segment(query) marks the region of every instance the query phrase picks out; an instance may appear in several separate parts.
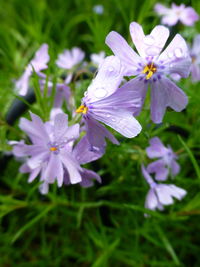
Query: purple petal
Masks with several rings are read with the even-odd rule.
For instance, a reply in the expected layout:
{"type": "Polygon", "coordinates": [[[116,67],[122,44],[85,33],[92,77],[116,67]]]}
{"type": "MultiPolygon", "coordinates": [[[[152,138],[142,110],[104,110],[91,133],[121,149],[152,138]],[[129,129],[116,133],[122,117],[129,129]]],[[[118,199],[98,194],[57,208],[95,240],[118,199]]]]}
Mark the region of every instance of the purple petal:
{"type": "Polygon", "coordinates": [[[197,64],[193,63],[191,66],[191,70],[192,80],[194,82],[200,81],[200,66],[197,64]]]}
{"type": "Polygon", "coordinates": [[[171,171],[173,176],[177,175],[180,171],[180,165],[174,160],[172,160],[171,164],[170,168],[171,166],[171,171]]]}
{"type": "Polygon", "coordinates": [[[63,113],[62,113],[55,115],[54,124],[54,134],[55,140],[60,140],[58,139],[62,138],[66,131],[68,127],[68,115],[63,113]]]}
{"type": "Polygon", "coordinates": [[[29,80],[31,73],[30,71],[25,71],[21,77],[15,82],[16,89],[17,89],[20,95],[25,96],[27,93],[29,85],[29,80]]]}
{"type": "MultiPolygon", "coordinates": [[[[126,83],[120,88],[117,89],[115,93],[104,99],[98,101],[93,104],[92,113],[95,113],[105,111],[112,109],[114,112],[118,110],[121,111],[125,111],[135,115],[136,114],[138,115],[141,110],[143,101],[146,94],[147,87],[148,85],[146,84],[138,78],[136,78],[126,83]]],[[[109,117],[109,113],[105,113],[104,117],[109,117]]]]}
{"type": "Polygon", "coordinates": [[[67,171],[69,175],[70,182],[73,184],[75,184],[81,182],[82,180],[80,173],[81,168],[80,167],[76,161],[76,160],[66,153],[64,155],[64,153],[60,155],[61,160],[67,171]]]}
{"type": "Polygon", "coordinates": [[[158,204],[158,200],[156,195],[154,191],[154,189],[150,189],[146,197],[145,204],[145,208],[152,210],[155,210],[157,208],[158,204]]]}
{"type": "Polygon", "coordinates": [[[170,193],[171,193],[168,185],[160,184],[156,186],[155,189],[157,195],[160,203],[163,205],[168,205],[173,204],[173,199],[170,193]]]}
{"type": "Polygon", "coordinates": [[[158,160],[151,163],[147,166],[147,171],[150,173],[155,173],[155,179],[159,181],[165,181],[167,179],[169,172],[169,170],[165,165],[164,161],[161,159],[162,160],[158,160]]]}
{"type": "Polygon", "coordinates": [[[134,22],[133,21],[130,25],[130,31],[133,42],[134,43],[137,50],[141,56],[141,57],[145,58],[147,56],[155,56],[159,55],[165,44],[169,36],[169,30],[165,27],[160,25],[155,27],[150,34],[150,35],[145,36],[142,28],[138,23],[134,22]]]}
{"type": "Polygon", "coordinates": [[[36,168],[33,170],[31,172],[28,179],[28,183],[31,183],[39,174],[41,170],[41,165],[40,167],[36,168]]]}
{"type": "Polygon", "coordinates": [[[176,35],[167,47],[161,54],[158,59],[158,61],[163,61],[165,66],[165,71],[171,73],[176,73],[180,75],[182,77],[188,77],[190,70],[191,60],[186,42],[185,41],[179,34],[176,34],[176,35]]]}
{"type": "Polygon", "coordinates": [[[101,182],[101,178],[98,174],[93,171],[82,168],[81,174],[82,178],[82,182],[81,180],[80,184],[83,188],[84,187],[91,187],[94,183],[93,179],[94,180],[95,180],[99,182],[100,184],[101,182]]]}
{"type": "Polygon", "coordinates": [[[171,107],[174,110],[178,112],[182,111],[187,105],[188,101],[188,99],[184,92],[178,87],[170,80],[167,78],[163,76],[162,78],[153,84],[153,87],[151,91],[151,117],[154,123],[161,123],[167,106],[171,107]]]}
{"type": "Polygon", "coordinates": [[[200,54],[200,44],[199,46],[200,40],[200,34],[199,34],[195,36],[192,47],[191,52],[191,54],[198,55],[200,54]]]}
{"type": "Polygon", "coordinates": [[[45,152],[42,152],[33,156],[27,160],[27,165],[32,169],[34,169],[40,166],[42,163],[43,161],[44,163],[45,159],[46,161],[49,155],[49,152],[47,151],[43,151],[45,152]]]}
{"type": "Polygon", "coordinates": [[[47,44],[43,44],[36,53],[34,58],[33,59],[30,63],[28,67],[32,69],[33,68],[36,73],[47,68],[48,67],[47,64],[48,63],[50,58],[48,54],[48,46],[47,44]]]}
{"type": "Polygon", "coordinates": [[[97,151],[98,152],[104,154],[105,150],[106,144],[105,138],[107,138],[114,144],[120,145],[119,144],[119,142],[117,140],[103,125],[96,121],[91,117],[86,116],[88,117],[85,118],[85,122],[86,130],[87,134],[86,134],[88,141],[89,142],[91,146],[91,150],[97,151]]]}
{"type": "Polygon", "coordinates": [[[99,151],[95,151],[91,150],[91,146],[88,140],[87,136],[84,136],[75,147],[73,150],[73,154],[75,158],[76,158],[80,165],[81,164],[85,164],[96,160],[103,156],[104,152],[104,149],[99,149],[99,151]]]}
{"type": "Polygon", "coordinates": [[[163,16],[161,22],[166,25],[171,26],[173,26],[177,24],[179,19],[179,17],[175,14],[173,12],[169,12],[169,13],[163,16]]]}
{"type": "Polygon", "coordinates": [[[188,26],[193,26],[195,22],[199,20],[199,16],[198,15],[192,7],[187,7],[187,9],[186,7],[182,13],[181,12],[180,20],[182,23],[188,26]]]}
{"type": "Polygon", "coordinates": [[[124,75],[129,76],[138,74],[137,73],[138,63],[142,62],[140,58],[128,44],[123,37],[116,32],[113,31],[109,33],[106,38],[106,44],[108,45],[115,55],[119,57],[124,67],[124,75]]]}
{"type": "Polygon", "coordinates": [[[88,88],[86,93],[87,95],[86,99],[89,99],[90,103],[95,102],[108,97],[110,95],[111,95],[116,91],[122,80],[123,75],[121,71],[121,64],[119,58],[118,58],[114,56],[108,56],[102,63],[97,75],[88,88]]]}
{"type": "Polygon", "coordinates": [[[64,51],[61,55],[60,53],[56,62],[57,66],[61,68],[68,69],[70,69],[81,62],[83,59],[85,55],[85,53],[79,48],[75,47],[70,50],[64,50],[64,51]]]}
{"type": "Polygon", "coordinates": [[[57,179],[58,184],[59,188],[61,185],[62,187],[63,181],[64,172],[61,160],[59,155],[57,155],[52,152],[51,153],[50,158],[48,162],[48,164],[45,171],[44,178],[46,182],[51,183],[55,183],[53,182],[57,179]]]}
{"type": "Polygon", "coordinates": [[[141,168],[143,176],[145,179],[147,183],[148,183],[151,188],[155,188],[154,187],[156,184],[148,172],[145,168],[143,164],[141,167],[141,168]]]}
{"type": "Polygon", "coordinates": [[[54,102],[54,107],[59,108],[62,106],[64,100],[65,101],[66,101],[68,107],[69,109],[69,103],[71,94],[69,86],[68,86],[64,84],[57,84],[55,97],[54,102]]]}
{"type": "Polygon", "coordinates": [[[32,137],[36,138],[42,142],[48,143],[50,141],[43,122],[42,121],[40,117],[30,112],[30,113],[32,120],[33,121],[26,120],[28,119],[22,118],[20,120],[19,127],[29,135],[32,140],[32,137]]]}
{"type": "Polygon", "coordinates": [[[155,12],[159,14],[159,15],[163,15],[168,14],[168,13],[170,9],[159,3],[157,3],[154,8],[155,12]]]}
{"type": "Polygon", "coordinates": [[[177,199],[180,200],[188,193],[183,189],[172,184],[170,185],[168,185],[168,191],[170,192],[171,196],[172,196],[177,199]]]}
{"type": "Polygon", "coordinates": [[[102,122],[109,126],[124,136],[128,138],[132,138],[136,136],[140,133],[142,128],[138,121],[134,118],[130,112],[127,112],[123,110],[119,110],[113,111],[112,107],[105,107],[103,111],[99,110],[99,111],[92,115],[94,119],[102,122]]]}
{"type": "Polygon", "coordinates": [[[146,151],[149,158],[155,158],[162,157],[166,154],[167,150],[161,141],[158,137],[155,137],[151,138],[149,142],[150,144],[150,146],[146,148],[146,151]]]}

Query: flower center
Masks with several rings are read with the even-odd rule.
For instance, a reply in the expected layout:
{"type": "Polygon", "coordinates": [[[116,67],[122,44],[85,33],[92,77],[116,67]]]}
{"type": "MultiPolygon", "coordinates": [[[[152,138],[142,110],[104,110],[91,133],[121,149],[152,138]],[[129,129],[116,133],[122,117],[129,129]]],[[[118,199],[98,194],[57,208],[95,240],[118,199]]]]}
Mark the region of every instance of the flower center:
{"type": "Polygon", "coordinates": [[[152,76],[157,70],[157,69],[153,62],[151,63],[146,65],[143,70],[142,73],[146,74],[146,79],[149,80],[152,76]]]}
{"type": "Polygon", "coordinates": [[[84,105],[81,105],[77,110],[76,108],[76,113],[81,113],[86,114],[88,111],[88,107],[84,105]]]}
{"type": "Polygon", "coordinates": [[[53,146],[51,148],[50,146],[50,151],[54,152],[58,150],[58,148],[53,146]]]}
{"type": "Polygon", "coordinates": [[[196,57],[194,56],[190,57],[192,58],[192,63],[195,63],[196,59],[196,57]]]}

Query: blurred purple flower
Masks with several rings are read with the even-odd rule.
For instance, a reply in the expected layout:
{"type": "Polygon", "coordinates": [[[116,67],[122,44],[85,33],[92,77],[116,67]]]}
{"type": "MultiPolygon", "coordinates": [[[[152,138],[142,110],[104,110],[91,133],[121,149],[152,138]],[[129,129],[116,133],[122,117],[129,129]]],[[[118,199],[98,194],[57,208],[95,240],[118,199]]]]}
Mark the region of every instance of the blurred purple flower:
{"type": "Polygon", "coordinates": [[[68,70],[73,68],[73,67],[81,62],[85,56],[85,54],[80,48],[76,47],[75,47],[70,50],[64,50],[64,52],[58,55],[58,59],[56,61],[57,66],[64,69],[68,69],[68,70]]]}
{"type": "Polygon", "coordinates": [[[169,146],[165,147],[158,137],[153,137],[155,138],[150,139],[150,145],[146,150],[148,157],[152,159],[153,158],[159,158],[159,159],[151,163],[147,166],[147,171],[150,173],[155,173],[155,179],[161,181],[162,181],[166,180],[170,172],[172,176],[174,176],[179,173],[180,169],[180,165],[176,162],[177,156],[169,146]]]}
{"type": "Polygon", "coordinates": [[[44,77],[46,76],[40,71],[48,68],[47,63],[48,63],[50,58],[48,54],[48,46],[47,44],[43,44],[38,50],[35,55],[35,56],[30,62],[26,68],[24,73],[23,74],[20,79],[15,82],[16,89],[18,90],[20,95],[24,95],[23,96],[27,94],[29,83],[29,79],[32,74],[33,70],[39,75],[39,76],[44,77]]]}
{"type": "Polygon", "coordinates": [[[155,209],[163,210],[163,206],[166,205],[170,205],[174,203],[174,199],[173,198],[180,200],[185,196],[187,192],[183,189],[172,184],[158,184],[154,182],[152,178],[147,171],[143,165],[142,167],[142,173],[145,179],[149,185],[150,189],[146,197],[145,206],[145,208],[152,210],[157,210],[155,209]]]}
{"type": "Polygon", "coordinates": [[[97,54],[91,54],[90,58],[93,64],[97,66],[97,67],[101,67],[100,66],[104,60],[106,56],[105,52],[103,51],[102,51],[97,54]]]}
{"type": "Polygon", "coordinates": [[[167,25],[172,26],[178,23],[178,21],[179,21],[185,25],[189,26],[193,26],[195,22],[199,20],[199,16],[192,7],[187,7],[183,4],[182,4],[179,6],[175,5],[177,4],[172,3],[171,8],[167,8],[167,7],[159,3],[157,4],[156,4],[154,9],[155,11],[158,15],[162,16],[162,20],[161,21],[162,23],[167,25]]]}
{"type": "MultiPolygon", "coordinates": [[[[70,87],[64,82],[62,83],[57,83],[55,86],[55,92],[53,108],[52,108],[50,116],[51,119],[54,119],[55,115],[60,113],[64,113],[61,108],[62,108],[63,102],[65,102],[68,109],[69,111],[73,104],[72,102],[71,91],[70,87]]],[[[50,81],[47,82],[48,91],[49,96],[52,92],[52,91],[54,84],[50,81]]],[[[40,86],[42,91],[44,91],[44,87],[46,86],[46,80],[42,79],[41,81],[40,79],[40,86]]]]}
{"type": "Polygon", "coordinates": [[[137,113],[141,106],[141,99],[137,90],[133,90],[126,86],[126,84],[120,88],[118,88],[122,80],[123,72],[119,59],[115,56],[111,56],[106,58],[101,65],[97,75],[88,88],[84,95],[81,106],[75,111],[78,113],[82,113],[84,121],[86,125],[87,137],[92,149],[104,149],[105,145],[105,137],[109,138],[114,143],[118,143],[112,134],[104,127],[98,121],[102,122],[117,131],[124,136],[130,138],[134,137],[141,132],[141,127],[137,120],[133,117],[133,113],[137,113]]]}
{"type": "Polygon", "coordinates": [[[151,117],[154,123],[161,123],[167,107],[168,106],[178,112],[182,111],[186,106],[188,102],[188,99],[184,92],[178,87],[168,78],[165,76],[174,73],[178,74],[182,77],[188,77],[190,70],[191,60],[186,43],[178,33],[164,51],[162,51],[169,36],[169,30],[165,27],[160,25],[155,27],[150,34],[145,36],[142,27],[134,21],[130,25],[130,31],[133,42],[139,54],[138,56],[134,51],[127,43],[121,35],[114,31],[110,32],[106,38],[106,43],[111,49],[115,55],[119,57],[124,68],[124,76],[131,76],[136,75],[137,77],[129,81],[126,86],[139,91],[144,102],[148,85],[151,84],[151,117]]]}
{"type": "Polygon", "coordinates": [[[200,34],[195,36],[192,47],[190,51],[190,54],[192,59],[191,72],[192,80],[193,82],[200,81],[200,34]]]}
{"type": "Polygon", "coordinates": [[[103,5],[95,5],[93,8],[93,10],[95,13],[100,15],[104,13],[104,9],[103,5]]]}
{"type": "Polygon", "coordinates": [[[88,150],[88,144],[83,140],[79,142],[77,146],[73,149],[73,143],[79,136],[79,123],[68,127],[68,119],[66,114],[57,114],[53,123],[49,122],[43,123],[41,119],[36,114],[31,113],[32,122],[22,117],[20,121],[20,127],[29,137],[33,145],[27,145],[22,141],[14,145],[13,154],[18,157],[28,157],[25,164],[21,165],[20,171],[24,173],[30,173],[28,181],[31,182],[40,174],[40,181],[44,181],[39,190],[43,193],[48,193],[48,184],[54,183],[57,179],[58,186],[61,187],[66,176],[68,180],[71,184],[81,183],[79,184],[92,184],[91,177],[94,174],[94,178],[101,182],[101,178],[96,174],[81,168],[80,165],[97,159],[101,157],[101,153],[95,153],[88,150]],[[80,156],[83,152],[84,156],[80,156]]]}

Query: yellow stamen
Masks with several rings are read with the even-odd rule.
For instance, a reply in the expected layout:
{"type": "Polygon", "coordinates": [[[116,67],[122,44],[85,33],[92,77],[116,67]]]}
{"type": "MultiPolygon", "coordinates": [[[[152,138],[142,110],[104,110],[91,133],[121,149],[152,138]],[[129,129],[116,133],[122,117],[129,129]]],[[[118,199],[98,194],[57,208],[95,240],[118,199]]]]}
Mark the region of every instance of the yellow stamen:
{"type": "Polygon", "coordinates": [[[88,107],[87,107],[83,105],[81,105],[77,110],[76,108],[76,113],[81,113],[86,114],[88,110],[88,107]]]}
{"type": "Polygon", "coordinates": [[[194,56],[190,57],[192,58],[192,63],[195,63],[196,59],[196,57],[194,56]]]}
{"type": "Polygon", "coordinates": [[[50,151],[55,152],[53,151],[57,151],[57,147],[52,147],[51,146],[50,151]]]}
{"type": "Polygon", "coordinates": [[[153,74],[157,71],[157,69],[153,63],[146,65],[143,70],[142,73],[146,74],[146,78],[147,80],[151,78],[153,74]]]}

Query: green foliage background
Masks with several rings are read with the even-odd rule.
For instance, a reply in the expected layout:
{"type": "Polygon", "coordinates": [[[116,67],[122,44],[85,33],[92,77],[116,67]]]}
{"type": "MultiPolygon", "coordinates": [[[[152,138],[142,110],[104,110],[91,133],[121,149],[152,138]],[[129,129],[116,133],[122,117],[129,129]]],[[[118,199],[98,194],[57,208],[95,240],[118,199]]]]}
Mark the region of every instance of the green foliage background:
{"type": "MultiPolygon", "coordinates": [[[[117,136],[121,142],[121,146],[108,145],[107,152],[103,158],[88,166],[102,175],[103,183],[88,189],[81,189],[78,185],[58,189],[54,184],[50,189],[50,193],[45,197],[38,194],[38,181],[28,185],[26,175],[22,175],[17,171],[21,163],[7,156],[8,160],[1,163],[0,191],[0,266],[79,266],[83,267],[130,266],[168,266],[200,266],[200,228],[199,224],[200,204],[200,170],[199,166],[200,156],[200,111],[199,106],[200,100],[199,83],[191,84],[189,78],[178,83],[189,97],[189,104],[186,110],[180,114],[169,110],[166,115],[162,125],[156,126],[150,122],[148,99],[142,113],[138,118],[143,127],[143,131],[139,136],[131,140],[127,140],[121,136],[117,136]],[[167,207],[164,212],[150,212],[151,218],[144,218],[144,201],[148,188],[141,174],[140,168],[141,162],[148,163],[145,153],[149,138],[154,136],[159,136],[165,144],[170,144],[179,154],[179,161],[182,168],[174,183],[178,186],[185,188],[188,192],[187,196],[180,202],[176,202],[173,206],[167,207]]],[[[50,70],[54,72],[54,63],[58,53],[67,48],[78,46],[85,50],[88,58],[90,54],[104,50],[110,55],[111,51],[105,46],[105,37],[112,30],[118,31],[130,42],[130,38],[128,30],[129,23],[134,20],[142,24],[146,32],[150,31],[160,20],[152,11],[156,1],[116,0],[103,1],[85,0],[0,0],[0,7],[0,97],[0,147],[2,161],[8,148],[7,140],[19,140],[21,134],[17,126],[11,127],[6,124],[4,118],[12,102],[16,96],[13,90],[13,81],[21,75],[26,65],[39,46],[45,42],[49,44],[51,57],[50,70]],[[104,13],[100,15],[93,13],[93,6],[101,3],[104,7],[104,13]]],[[[190,42],[195,34],[200,33],[200,21],[193,27],[186,27],[179,25],[172,29],[172,35],[179,31],[190,42]]],[[[183,1],[187,5],[193,6],[200,15],[200,1],[183,1]]],[[[77,95],[86,89],[84,83],[77,95]]],[[[167,5],[171,1],[161,1],[167,5]]]]}

